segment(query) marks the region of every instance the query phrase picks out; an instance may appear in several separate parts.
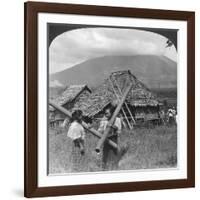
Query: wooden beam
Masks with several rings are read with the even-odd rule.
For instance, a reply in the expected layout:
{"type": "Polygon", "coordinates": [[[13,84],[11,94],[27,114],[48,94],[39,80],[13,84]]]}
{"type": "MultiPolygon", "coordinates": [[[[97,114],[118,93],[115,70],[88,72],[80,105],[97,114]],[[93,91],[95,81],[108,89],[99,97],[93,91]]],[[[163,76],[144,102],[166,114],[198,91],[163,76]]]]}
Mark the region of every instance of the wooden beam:
{"type": "MultiPolygon", "coordinates": [[[[109,76],[109,79],[111,86],[118,101],[120,101],[120,99],[116,91],[115,90],[112,80],[111,80],[109,76]]],[[[123,105],[121,109],[124,116],[126,120],[130,130],[131,129],[133,128],[129,122],[129,121],[123,108],[123,105]]],[[[122,95],[122,94],[121,93],[121,95],[122,95]]]]}
{"type": "Polygon", "coordinates": [[[97,153],[101,152],[100,151],[101,146],[102,146],[105,141],[106,140],[111,128],[114,123],[117,116],[121,109],[122,105],[123,105],[126,98],[128,94],[133,86],[133,83],[131,83],[126,90],[119,103],[112,116],[109,122],[108,123],[108,124],[105,131],[104,132],[100,140],[99,140],[95,150],[96,150],[97,153]]]}
{"type": "MultiPolygon", "coordinates": [[[[134,117],[133,117],[131,112],[126,102],[125,101],[125,105],[129,113],[134,124],[136,124],[134,117]]],[[[113,76],[113,78],[115,83],[118,89],[118,90],[122,96],[122,92],[117,82],[113,76]]]]}
{"type": "MultiPolygon", "coordinates": [[[[60,106],[53,102],[54,101],[49,100],[49,104],[54,107],[54,108],[58,110],[70,118],[72,118],[72,116],[71,112],[70,112],[66,109],[60,106]]],[[[99,138],[103,137],[101,136],[103,135],[96,130],[92,128],[89,128],[87,124],[84,122],[82,122],[82,126],[88,131],[95,136],[99,138]]],[[[117,149],[118,147],[118,145],[114,142],[112,140],[108,140],[108,142],[113,148],[117,149]]]]}

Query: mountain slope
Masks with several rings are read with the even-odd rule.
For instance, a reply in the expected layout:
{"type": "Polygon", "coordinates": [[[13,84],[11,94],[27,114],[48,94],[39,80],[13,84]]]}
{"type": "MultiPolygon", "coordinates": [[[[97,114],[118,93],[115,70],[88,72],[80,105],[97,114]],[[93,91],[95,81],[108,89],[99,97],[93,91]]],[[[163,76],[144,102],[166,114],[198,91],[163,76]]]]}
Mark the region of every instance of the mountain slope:
{"type": "Polygon", "coordinates": [[[150,88],[172,88],[177,86],[177,63],[163,56],[145,55],[137,55],[133,56],[108,56],[91,59],[60,72],[50,75],[50,81],[58,81],[64,85],[79,84],[88,84],[88,86],[92,88],[98,86],[110,73],[114,71],[125,70],[129,70],[140,80],[150,88]]]}

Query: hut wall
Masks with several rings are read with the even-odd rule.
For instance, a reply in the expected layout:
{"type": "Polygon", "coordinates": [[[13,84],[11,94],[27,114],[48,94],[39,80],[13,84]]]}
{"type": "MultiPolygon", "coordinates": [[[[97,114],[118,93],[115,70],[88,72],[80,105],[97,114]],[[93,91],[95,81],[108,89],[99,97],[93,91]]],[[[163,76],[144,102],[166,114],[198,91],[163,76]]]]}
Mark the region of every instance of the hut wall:
{"type": "Polygon", "coordinates": [[[143,119],[145,121],[151,120],[155,120],[159,118],[159,106],[146,106],[138,107],[140,106],[136,107],[135,108],[135,116],[136,120],[140,120],[143,119]]]}
{"type": "Polygon", "coordinates": [[[55,111],[49,111],[49,118],[50,120],[54,120],[55,118],[55,111]]]}

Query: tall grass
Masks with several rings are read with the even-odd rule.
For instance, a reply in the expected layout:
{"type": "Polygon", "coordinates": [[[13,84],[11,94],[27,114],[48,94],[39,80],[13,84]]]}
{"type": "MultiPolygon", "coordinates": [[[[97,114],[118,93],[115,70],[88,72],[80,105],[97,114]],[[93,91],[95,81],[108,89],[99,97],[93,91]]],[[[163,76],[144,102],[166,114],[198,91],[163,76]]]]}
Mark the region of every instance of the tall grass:
{"type": "MultiPolygon", "coordinates": [[[[127,152],[121,159],[118,164],[118,170],[150,169],[176,167],[177,163],[177,131],[176,126],[169,127],[163,126],[158,126],[153,128],[136,128],[132,131],[128,130],[123,130],[119,138],[119,142],[120,146],[128,145],[129,147],[127,152]]],[[[61,129],[61,131],[50,129],[49,134],[49,174],[60,173],[85,172],[93,172],[102,171],[102,154],[97,155],[94,150],[97,143],[98,139],[89,133],[86,134],[86,144],[85,142],[86,150],[85,155],[82,156],[77,149],[74,148],[71,140],[67,137],[67,133],[61,129]]]]}

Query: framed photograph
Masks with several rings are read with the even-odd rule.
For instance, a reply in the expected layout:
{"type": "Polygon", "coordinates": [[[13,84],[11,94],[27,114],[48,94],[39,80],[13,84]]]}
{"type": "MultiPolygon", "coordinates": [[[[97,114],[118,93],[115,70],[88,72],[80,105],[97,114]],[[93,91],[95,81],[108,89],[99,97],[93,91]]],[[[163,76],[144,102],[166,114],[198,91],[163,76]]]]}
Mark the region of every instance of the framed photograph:
{"type": "Polygon", "coordinates": [[[195,181],[195,39],[195,12],[130,8],[97,6],[88,5],[27,2],[25,6],[25,153],[25,196],[30,197],[100,193],[146,190],[194,187],[195,181]]]}

